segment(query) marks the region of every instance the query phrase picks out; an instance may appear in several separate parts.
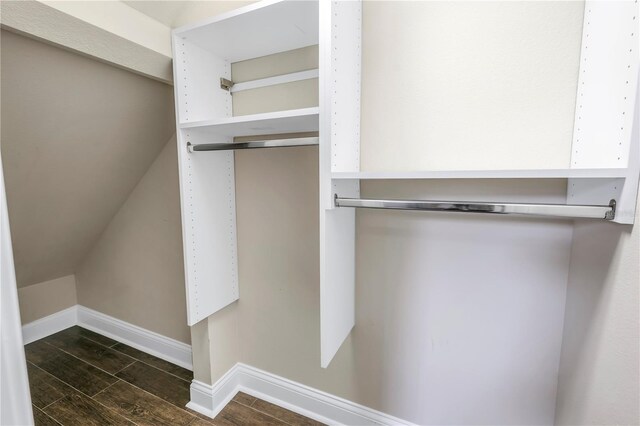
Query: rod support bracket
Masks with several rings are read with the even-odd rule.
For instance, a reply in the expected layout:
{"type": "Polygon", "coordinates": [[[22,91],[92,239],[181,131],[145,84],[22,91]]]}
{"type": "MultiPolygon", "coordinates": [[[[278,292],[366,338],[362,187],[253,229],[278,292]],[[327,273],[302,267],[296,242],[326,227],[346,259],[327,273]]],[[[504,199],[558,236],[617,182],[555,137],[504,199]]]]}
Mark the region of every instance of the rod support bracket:
{"type": "Polygon", "coordinates": [[[615,219],[616,207],[616,201],[615,199],[611,199],[609,205],[611,208],[611,210],[605,214],[605,219],[608,220],[613,220],[615,219]]]}
{"type": "Polygon", "coordinates": [[[232,87],[234,86],[234,82],[228,79],[222,78],[220,78],[220,85],[221,89],[225,90],[230,92],[232,87]]]}

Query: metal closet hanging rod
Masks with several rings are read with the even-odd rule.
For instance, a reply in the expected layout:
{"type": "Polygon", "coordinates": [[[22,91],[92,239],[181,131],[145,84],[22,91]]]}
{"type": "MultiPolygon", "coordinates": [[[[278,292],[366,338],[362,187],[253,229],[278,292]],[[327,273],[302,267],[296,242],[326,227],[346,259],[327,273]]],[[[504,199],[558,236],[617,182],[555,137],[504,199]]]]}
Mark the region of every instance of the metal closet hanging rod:
{"type": "Polygon", "coordinates": [[[196,144],[187,143],[187,150],[190,152],[211,151],[232,150],[252,149],[289,147],[302,146],[307,146],[318,145],[319,141],[319,137],[305,137],[301,138],[292,138],[282,139],[264,140],[244,142],[224,143],[196,144]]]}
{"type": "Polygon", "coordinates": [[[615,200],[611,200],[609,205],[577,205],[543,204],[505,203],[491,203],[456,201],[397,200],[348,198],[339,197],[336,193],[334,202],[336,207],[368,208],[377,209],[413,210],[422,211],[445,212],[480,213],[491,214],[518,215],[553,218],[585,218],[607,220],[613,220],[615,216],[615,200]]]}

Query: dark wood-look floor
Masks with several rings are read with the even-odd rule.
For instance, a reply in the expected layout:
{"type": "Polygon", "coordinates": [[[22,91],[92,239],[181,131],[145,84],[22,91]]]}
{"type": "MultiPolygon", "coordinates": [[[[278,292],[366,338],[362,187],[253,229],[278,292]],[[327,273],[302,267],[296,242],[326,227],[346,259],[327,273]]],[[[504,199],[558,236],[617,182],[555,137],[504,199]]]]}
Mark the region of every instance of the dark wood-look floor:
{"type": "Polygon", "coordinates": [[[190,371],[88,330],[78,327],[73,327],[25,346],[35,423],[39,425],[178,425],[186,426],[267,425],[320,425],[320,423],[275,405],[239,392],[214,420],[184,407],[189,400],[189,387],[193,376],[190,371]]]}

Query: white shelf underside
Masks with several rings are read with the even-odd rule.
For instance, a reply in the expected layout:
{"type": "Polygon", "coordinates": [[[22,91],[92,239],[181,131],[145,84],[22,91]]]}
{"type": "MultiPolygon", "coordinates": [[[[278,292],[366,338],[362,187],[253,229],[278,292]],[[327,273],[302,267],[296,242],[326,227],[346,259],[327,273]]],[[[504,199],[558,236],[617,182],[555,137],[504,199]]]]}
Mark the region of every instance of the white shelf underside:
{"type": "Polygon", "coordinates": [[[179,37],[203,48],[219,58],[232,63],[318,44],[319,25],[317,1],[267,1],[249,5],[208,20],[183,27],[174,33],[179,37]]]}
{"type": "Polygon", "coordinates": [[[191,130],[205,136],[218,137],[230,137],[277,134],[308,132],[316,132],[319,128],[319,108],[309,108],[233,117],[187,123],[182,123],[179,127],[183,130],[191,130]]]}

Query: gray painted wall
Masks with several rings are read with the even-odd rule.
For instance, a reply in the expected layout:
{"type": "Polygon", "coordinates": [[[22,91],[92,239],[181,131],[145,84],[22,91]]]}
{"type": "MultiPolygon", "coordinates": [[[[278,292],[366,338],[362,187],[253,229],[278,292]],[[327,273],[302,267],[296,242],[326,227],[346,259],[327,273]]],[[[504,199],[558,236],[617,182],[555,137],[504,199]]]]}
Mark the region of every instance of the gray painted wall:
{"type": "Polygon", "coordinates": [[[2,73],[1,78],[2,152],[17,278],[19,287],[73,274],[85,255],[96,242],[112,218],[175,131],[172,90],[170,86],[134,74],[3,30],[1,44],[2,73]]]}
{"type": "Polygon", "coordinates": [[[176,152],[174,139],[175,125],[172,87],[46,44],[2,31],[2,154],[5,171],[9,210],[23,324],[41,318],[77,303],[172,338],[188,343],[191,339],[186,317],[176,152]]]}

